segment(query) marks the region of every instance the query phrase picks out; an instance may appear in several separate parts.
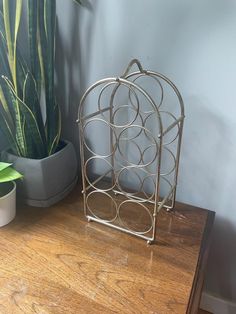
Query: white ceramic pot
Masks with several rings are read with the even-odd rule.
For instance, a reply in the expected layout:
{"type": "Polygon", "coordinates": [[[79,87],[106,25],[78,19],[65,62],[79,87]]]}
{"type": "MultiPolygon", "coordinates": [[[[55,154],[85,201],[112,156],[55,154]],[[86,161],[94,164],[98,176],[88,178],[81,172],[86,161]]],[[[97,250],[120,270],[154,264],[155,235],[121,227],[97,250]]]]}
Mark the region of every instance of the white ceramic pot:
{"type": "Polygon", "coordinates": [[[15,218],[16,212],[16,185],[13,181],[8,184],[11,184],[9,191],[4,196],[0,197],[0,227],[1,227],[9,223],[15,218]]]}

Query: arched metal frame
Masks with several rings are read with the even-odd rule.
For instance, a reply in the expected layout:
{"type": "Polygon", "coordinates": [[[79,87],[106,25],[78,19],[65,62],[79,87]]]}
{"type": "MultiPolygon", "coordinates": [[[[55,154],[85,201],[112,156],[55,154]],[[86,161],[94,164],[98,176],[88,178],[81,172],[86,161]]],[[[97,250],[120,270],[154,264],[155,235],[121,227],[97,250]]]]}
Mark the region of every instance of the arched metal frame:
{"type": "MultiPolygon", "coordinates": [[[[84,213],[88,220],[98,222],[144,239],[150,244],[154,242],[156,237],[156,222],[158,212],[163,208],[169,210],[174,208],[178,173],[181,142],[184,117],[184,106],[182,98],[177,88],[168,78],[161,74],[153,71],[144,70],[137,59],[133,59],[129,64],[123,75],[119,77],[106,78],[98,81],[88,88],[82,97],[79,108],[78,119],[80,134],[80,146],[84,203],[84,213]],[[85,129],[89,123],[100,121],[106,124],[110,129],[109,142],[110,140],[110,150],[108,154],[97,154],[88,146],[85,134],[85,129]],[[127,207],[123,212],[127,212],[128,205],[139,209],[136,214],[141,216],[141,211],[145,212],[149,220],[149,224],[145,229],[143,226],[139,229],[131,227],[129,222],[122,218],[122,207],[127,207]],[[164,95],[164,90],[162,82],[165,82],[174,92],[177,97],[180,110],[180,114],[176,117],[172,112],[161,110],[163,105],[164,95]],[[105,218],[96,214],[96,209],[92,209],[88,200],[97,195],[101,195],[109,200],[111,208],[111,212],[114,211],[114,216],[105,218]],[[149,77],[155,80],[159,87],[161,94],[158,106],[148,92],[140,85],[137,82],[140,77],[149,77]],[[131,171],[137,177],[141,187],[137,190],[128,191],[123,188],[120,183],[120,177],[122,173],[131,171]],[[99,160],[104,161],[109,168],[106,172],[99,176],[91,182],[89,176],[88,163],[94,160],[99,160]],[[129,146],[131,142],[140,154],[140,158],[138,162],[134,163],[129,161],[124,155],[120,146],[123,141],[129,146]],[[98,97],[98,108],[93,112],[86,115],[86,101],[89,94],[97,88],[101,88],[98,97]],[[114,118],[118,111],[125,108],[130,109],[135,113],[133,120],[125,124],[119,124],[115,123],[114,118]],[[124,105],[120,105],[114,110],[114,99],[118,90],[121,86],[126,87],[128,91],[128,103],[124,105]],[[164,151],[168,152],[173,164],[170,170],[164,173],[161,171],[162,161],[162,155],[164,151]],[[101,98],[107,87],[113,87],[108,107],[101,109],[101,98]],[[147,128],[146,123],[150,116],[154,115],[157,123],[158,131],[156,134],[152,134],[151,130],[147,128]],[[145,112],[141,110],[139,97],[141,94],[153,109],[145,112]],[[135,140],[143,133],[147,140],[152,142],[149,146],[143,147],[135,140]],[[178,132],[170,142],[165,142],[165,135],[176,127],[178,132]],[[145,162],[144,154],[151,148],[155,149],[154,157],[149,162],[145,162]],[[162,118],[163,113],[172,118],[174,121],[164,128],[162,118]],[[134,137],[121,137],[124,133],[136,128],[140,130],[134,137]],[[169,190],[164,196],[160,197],[160,190],[163,182],[168,185],[169,190]],[[149,193],[144,189],[145,183],[149,179],[153,186],[153,193],[149,193]],[[150,172],[148,167],[155,162],[155,173],[150,172]],[[136,64],[139,70],[131,73],[130,74],[131,67],[136,64]],[[110,186],[107,186],[107,174],[111,174],[109,181],[110,186]],[[96,186],[98,183],[102,184],[104,180],[105,184],[103,188],[96,186]],[[174,152],[170,145],[175,142],[174,152]],[[139,116],[142,125],[136,121],[139,116]],[[132,94],[136,103],[136,107],[132,99],[132,94]],[[109,112],[108,117],[105,116],[105,112],[109,112]],[[87,157],[86,152],[93,156],[87,157]],[[138,173],[138,171],[142,173],[142,178],[138,173]]],[[[138,222],[142,223],[141,218],[138,222]]]]}

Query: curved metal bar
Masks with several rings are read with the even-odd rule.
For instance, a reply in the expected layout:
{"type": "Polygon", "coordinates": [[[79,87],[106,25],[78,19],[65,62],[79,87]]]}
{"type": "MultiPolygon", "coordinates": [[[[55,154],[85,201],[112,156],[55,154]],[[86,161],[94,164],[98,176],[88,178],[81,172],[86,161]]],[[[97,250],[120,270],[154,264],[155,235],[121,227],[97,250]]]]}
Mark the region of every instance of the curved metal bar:
{"type": "MultiPolygon", "coordinates": [[[[159,86],[161,90],[161,97],[159,105],[157,105],[158,110],[161,106],[163,102],[164,96],[164,90],[162,85],[160,81],[157,77],[151,75],[147,75],[156,81],[159,86]]],[[[147,76],[146,72],[140,74],[132,81],[135,82],[141,77],[147,77],[147,76]]],[[[144,112],[147,113],[151,113],[149,112],[144,112]]]]}
{"type": "MultiPolygon", "coordinates": [[[[97,179],[94,181],[92,183],[88,177],[87,172],[87,168],[88,164],[90,161],[98,159],[98,160],[102,160],[111,168],[104,174],[107,174],[114,170],[110,162],[108,162],[105,158],[96,156],[92,156],[85,162],[83,167],[84,171],[84,177],[87,181],[90,186],[94,189],[98,189],[94,184],[98,183],[102,178],[100,175],[99,179],[100,177],[100,180],[97,179]]],[[[115,185],[112,186],[108,188],[103,189],[99,188],[100,191],[105,191],[103,192],[109,191],[113,189],[114,189],[115,185]]],[[[85,192],[87,190],[86,187],[83,187],[83,191],[85,192]]]]}
{"type": "Polygon", "coordinates": [[[146,234],[152,230],[154,225],[153,218],[150,212],[146,206],[142,203],[141,203],[136,200],[132,200],[128,199],[130,200],[126,200],[121,203],[118,208],[118,218],[123,226],[127,228],[130,231],[136,234],[140,234],[142,235],[146,234]],[[150,218],[150,225],[148,229],[143,231],[137,231],[131,228],[130,227],[127,223],[125,223],[121,217],[120,213],[122,205],[127,204],[128,203],[133,203],[142,207],[148,214],[150,218]]]}
{"type": "Polygon", "coordinates": [[[105,120],[104,120],[100,118],[92,118],[88,120],[87,119],[84,125],[84,131],[88,125],[93,122],[101,122],[105,124],[109,127],[111,131],[112,129],[113,135],[116,139],[116,145],[113,147],[112,148],[110,154],[102,155],[93,151],[89,146],[85,137],[84,138],[84,145],[90,153],[98,157],[106,158],[109,157],[114,154],[117,147],[117,136],[115,132],[114,127],[105,120]]]}
{"type": "Polygon", "coordinates": [[[118,125],[114,123],[115,116],[119,110],[121,110],[125,108],[127,108],[132,109],[135,113],[135,109],[134,108],[129,106],[130,105],[122,105],[118,107],[113,113],[111,117],[113,121],[112,125],[118,128],[120,128],[127,127],[132,125],[132,123],[136,121],[139,116],[142,124],[143,126],[143,120],[142,116],[141,116],[139,111],[136,111],[135,117],[131,121],[131,122],[126,123],[128,124],[120,125],[120,124],[118,125]]]}
{"type": "Polygon", "coordinates": [[[133,65],[136,64],[139,69],[140,72],[143,72],[144,71],[140,62],[138,59],[135,59],[131,60],[123,74],[122,73],[121,77],[126,77],[133,65]]]}
{"type": "Polygon", "coordinates": [[[111,82],[117,82],[123,84],[127,86],[130,86],[138,90],[149,102],[153,108],[157,115],[159,124],[159,133],[161,134],[163,129],[161,117],[158,109],[156,106],[154,101],[150,95],[142,88],[138,85],[126,79],[120,78],[116,78],[112,77],[114,78],[108,78],[100,80],[96,82],[88,88],[84,94],[83,95],[80,102],[78,113],[78,120],[76,120],[82,124],[83,120],[82,114],[83,106],[87,97],[91,91],[97,87],[97,86],[111,82]]]}
{"type": "Polygon", "coordinates": [[[141,126],[137,125],[133,125],[131,126],[125,127],[119,135],[117,139],[118,143],[117,145],[119,153],[126,162],[133,166],[136,166],[137,168],[142,167],[146,167],[153,163],[157,157],[158,156],[159,146],[156,140],[149,130],[141,126]],[[152,144],[155,145],[156,149],[155,148],[156,153],[151,161],[145,164],[140,164],[140,160],[141,162],[143,159],[143,153],[140,148],[138,144],[135,142],[134,142],[136,146],[137,146],[140,153],[140,159],[139,163],[135,164],[131,162],[126,158],[125,157],[120,147],[119,143],[121,140],[126,141],[132,141],[140,135],[143,130],[144,132],[144,133],[149,140],[152,141],[152,144]],[[122,133],[131,128],[138,128],[141,130],[135,137],[129,138],[123,138],[121,137],[122,133]]]}
{"type": "Polygon", "coordinates": [[[112,197],[106,192],[104,191],[94,190],[88,194],[86,198],[86,203],[87,207],[91,213],[94,217],[101,220],[101,219],[107,222],[111,222],[110,223],[116,220],[118,215],[118,208],[116,203],[112,197]],[[111,201],[114,206],[115,210],[115,216],[111,219],[104,219],[100,217],[95,213],[93,209],[91,209],[91,206],[89,206],[88,200],[90,196],[96,193],[99,193],[107,196],[111,201]]]}
{"type": "Polygon", "coordinates": [[[146,202],[152,200],[155,192],[149,195],[143,190],[144,188],[144,183],[149,177],[150,179],[151,177],[155,187],[155,183],[153,179],[153,177],[156,175],[151,174],[148,172],[143,168],[138,168],[134,166],[128,166],[120,169],[120,170],[116,175],[116,185],[119,189],[121,191],[122,195],[126,195],[129,199],[131,199],[135,196],[141,195],[139,194],[142,193],[147,197],[144,199],[140,197],[139,198],[140,202],[146,202]],[[124,171],[132,171],[138,179],[140,184],[138,190],[133,192],[127,192],[121,185],[119,181],[120,181],[120,177],[124,171]],[[137,169],[146,175],[144,178],[141,178],[139,174],[137,173],[137,169]]]}
{"type": "MultiPolygon", "coordinates": [[[[181,95],[178,89],[174,83],[169,79],[165,76],[160,73],[154,71],[150,71],[146,70],[143,72],[147,75],[152,75],[157,76],[157,77],[162,79],[170,86],[171,86],[178,98],[181,110],[181,116],[185,117],[184,112],[184,103],[181,95]]],[[[132,77],[136,75],[140,74],[140,72],[133,72],[125,77],[127,80],[132,77]]]]}
{"type": "Polygon", "coordinates": [[[160,176],[167,176],[171,174],[175,169],[176,171],[176,159],[173,153],[169,148],[165,147],[162,149],[168,151],[174,162],[174,164],[172,168],[170,168],[172,169],[163,173],[160,173],[160,176]]]}
{"type": "MultiPolygon", "coordinates": [[[[99,94],[98,101],[98,113],[100,113],[103,117],[105,120],[106,118],[103,114],[103,112],[107,111],[107,108],[101,109],[101,98],[103,93],[106,89],[108,87],[115,84],[116,85],[113,90],[112,92],[110,101],[109,106],[108,108],[113,109],[114,109],[114,105],[113,104],[115,95],[119,88],[123,84],[120,84],[115,81],[116,82],[111,82],[105,85],[101,90],[99,94]]],[[[139,109],[140,105],[139,104],[139,100],[134,90],[134,89],[129,86],[125,86],[129,89],[129,94],[131,91],[134,95],[137,103],[137,108],[132,102],[132,108],[136,113],[136,114],[133,120],[125,125],[118,125],[113,123],[115,113],[123,106],[119,106],[112,115],[111,118],[112,121],[109,122],[112,126],[121,128],[127,125],[127,126],[130,125],[135,122],[136,119],[139,114],[139,109]]]]}

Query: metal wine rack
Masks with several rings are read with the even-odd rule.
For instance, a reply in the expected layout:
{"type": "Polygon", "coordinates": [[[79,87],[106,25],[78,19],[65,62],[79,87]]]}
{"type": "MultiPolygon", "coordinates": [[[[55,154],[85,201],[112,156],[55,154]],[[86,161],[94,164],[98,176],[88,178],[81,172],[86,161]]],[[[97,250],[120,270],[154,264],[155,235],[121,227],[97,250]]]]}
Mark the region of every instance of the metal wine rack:
{"type": "Polygon", "coordinates": [[[174,207],[176,191],[180,151],[184,114],[184,106],[182,98],[177,88],[168,78],[161,74],[153,71],[145,70],[137,59],[133,59],[129,64],[123,75],[116,77],[106,78],[98,81],[89,87],[82,97],[79,108],[78,119],[80,134],[80,146],[81,154],[84,208],[85,215],[89,221],[94,221],[142,238],[150,244],[155,242],[157,214],[163,208],[169,210],[174,207]],[[130,71],[135,64],[139,70],[132,72],[130,71]]]}

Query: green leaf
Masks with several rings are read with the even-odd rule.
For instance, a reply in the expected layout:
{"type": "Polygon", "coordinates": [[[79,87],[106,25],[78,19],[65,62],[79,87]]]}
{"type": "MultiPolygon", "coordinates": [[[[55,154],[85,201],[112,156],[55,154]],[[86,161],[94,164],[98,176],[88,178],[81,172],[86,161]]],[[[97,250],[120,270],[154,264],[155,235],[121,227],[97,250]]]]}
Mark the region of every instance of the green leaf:
{"type": "MultiPolygon", "coordinates": [[[[43,153],[42,157],[47,155],[47,148],[46,135],[43,121],[41,111],[39,98],[37,90],[36,82],[34,78],[30,72],[26,74],[24,85],[23,102],[27,105],[32,112],[36,119],[39,130],[42,140],[42,149],[40,153],[40,155],[42,151],[43,153]]],[[[35,155],[37,159],[37,149],[34,144],[34,138],[33,140],[31,135],[30,137],[26,136],[26,140],[27,146],[30,146],[32,151],[35,151],[35,155]]],[[[23,133],[28,134],[30,132],[28,124],[26,123],[24,127],[25,132],[23,133]]]]}
{"type": "Polygon", "coordinates": [[[23,88],[23,102],[30,108],[34,115],[37,121],[44,143],[45,147],[46,145],[46,137],[45,132],[44,125],[41,112],[39,96],[38,94],[36,82],[33,76],[29,71],[26,75],[23,88]]]}
{"type": "Polygon", "coordinates": [[[8,167],[12,165],[12,163],[10,163],[0,162],[0,172],[8,167]]]}
{"type": "MultiPolygon", "coordinates": [[[[10,4],[11,4],[9,0],[3,0],[3,8],[4,24],[5,28],[6,40],[8,55],[9,64],[13,78],[14,81],[14,46],[13,44],[14,42],[12,34],[12,30],[10,16],[10,4]]],[[[13,13],[11,13],[11,16],[13,16],[13,13]]]]}
{"type": "Polygon", "coordinates": [[[28,8],[27,12],[28,18],[28,37],[29,41],[30,59],[31,66],[30,71],[35,79],[37,84],[37,90],[40,91],[41,86],[40,82],[41,78],[40,72],[39,55],[37,47],[39,38],[38,39],[39,34],[38,29],[38,1],[32,0],[28,0],[28,8]]]}
{"type": "Polygon", "coordinates": [[[17,51],[17,67],[16,71],[17,75],[17,93],[20,99],[24,98],[23,97],[23,90],[25,78],[27,74],[29,71],[29,69],[25,61],[21,55],[20,56],[19,48],[17,51]]]}
{"type": "Polygon", "coordinates": [[[16,2],[14,28],[14,37],[13,50],[14,56],[13,54],[14,62],[13,75],[13,79],[15,86],[16,90],[18,90],[18,85],[19,81],[17,78],[17,40],[19,28],[21,16],[22,8],[22,0],[17,0],[16,2]]]}
{"type": "MultiPolygon", "coordinates": [[[[2,110],[3,111],[6,118],[11,126],[12,131],[14,128],[14,121],[13,123],[14,119],[13,114],[10,109],[7,102],[4,94],[2,88],[1,84],[0,87],[0,110],[2,110]]],[[[0,81],[1,83],[1,79],[0,81]]]]}
{"type": "MultiPolygon", "coordinates": [[[[7,83],[11,93],[13,101],[15,102],[16,106],[19,106],[20,117],[19,126],[21,133],[22,139],[20,139],[20,144],[23,140],[24,146],[25,144],[25,139],[29,136],[31,137],[34,142],[38,154],[37,158],[41,158],[45,157],[45,147],[44,143],[38,124],[37,120],[31,109],[20,99],[18,97],[14,89],[9,81],[5,76],[4,78],[7,83]],[[24,123],[26,123],[27,126],[28,134],[23,133],[25,132],[24,123]],[[25,118],[25,122],[24,121],[25,118]]],[[[35,158],[33,153],[28,151],[22,156],[24,157],[35,158]]]]}
{"type": "Polygon", "coordinates": [[[9,64],[7,50],[6,42],[4,37],[3,36],[2,32],[0,32],[0,74],[3,75],[7,76],[10,80],[12,80],[12,76],[11,71],[9,64]]]}
{"type": "Polygon", "coordinates": [[[12,103],[15,113],[14,111],[15,119],[15,127],[16,141],[21,154],[21,156],[27,156],[27,149],[26,144],[24,138],[25,138],[23,132],[24,132],[23,127],[23,118],[22,113],[20,109],[19,102],[20,100],[16,93],[16,92],[12,83],[7,77],[3,76],[3,78],[5,82],[5,86],[3,83],[2,85],[4,88],[9,94],[11,98],[12,103]]]}
{"type": "MultiPolygon", "coordinates": [[[[6,83],[2,77],[0,77],[0,112],[5,116],[3,117],[7,120],[12,133],[15,133],[15,111],[14,104],[12,101],[10,92],[8,87],[6,84],[6,83]]],[[[0,125],[1,130],[2,129],[2,125],[0,125]]]]}
{"type": "Polygon", "coordinates": [[[59,109],[57,110],[56,108],[56,112],[55,114],[59,115],[57,116],[58,122],[58,131],[55,135],[54,139],[51,144],[51,146],[49,146],[49,151],[48,149],[49,155],[53,154],[56,150],[60,139],[61,129],[61,113],[59,109]]]}
{"type": "Polygon", "coordinates": [[[55,37],[56,15],[56,0],[44,0],[39,2],[39,22],[40,44],[40,53],[41,67],[43,75],[43,80],[45,89],[46,99],[46,130],[48,147],[47,147],[49,155],[55,152],[58,142],[60,135],[59,111],[59,107],[55,100],[54,81],[55,48],[55,37]]]}
{"type": "Polygon", "coordinates": [[[21,152],[16,141],[16,139],[12,129],[9,123],[4,115],[3,111],[1,109],[0,112],[0,124],[2,133],[4,134],[8,142],[11,146],[13,152],[18,155],[21,155],[21,152]]]}
{"type": "MultiPolygon", "coordinates": [[[[7,51],[8,51],[6,40],[5,28],[4,23],[4,18],[2,13],[0,10],[0,73],[1,77],[3,75],[7,77],[12,83],[13,81],[12,75],[10,67],[8,55],[7,51]]],[[[29,70],[27,65],[25,61],[21,55],[19,49],[19,48],[16,44],[16,50],[15,54],[16,54],[15,58],[16,62],[16,66],[17,86],[17,92],[19,97],[22,98],[23,85],[26,74],[29,70]]],[[[1,81],[0,84],[1,86],[1,81]]]]}
{"type": "Polygon", "coordinates": [[[4,23],[4,19],[2,11],[0,11],[0,31],[2,34],[4,38],[6,38],[5,27],[4,23]]]}
{"type": "Polygon", "coordinates": [[[44,2],[43,0],[38,2],[38,20],[37,18],[38,24],[38,50],[40,66],[41,75],[42,83],[45,86],[47,82],[46,81],[46,75],[45,70],[46,72],[46,68],[45,64],[47,64],[47,55],[46,51],[45,46],[47,46],[47,42],[44,24],[44,2]]]}
{"type": "MultiPolygon", "coordinates": [[[[9,56],[10,61],[10,65],[11,63],[13,64],[13,39],[11,31],[10,18],[9,5],[9,1],[7,0],[3,0],[3,8],[4,22],[6,35],[6,39],[7,43],[9,56]]],[[[13,66],[12,67],[13,69],[13,66]]]]}
{"type": "Polygon", "coordinates": [[[12,168],[10,167],[5,168],[4,170],[0,171],[0,183],[2,183],[16,180],[22,178],[23,176],[18,172],[12,168]]]}

